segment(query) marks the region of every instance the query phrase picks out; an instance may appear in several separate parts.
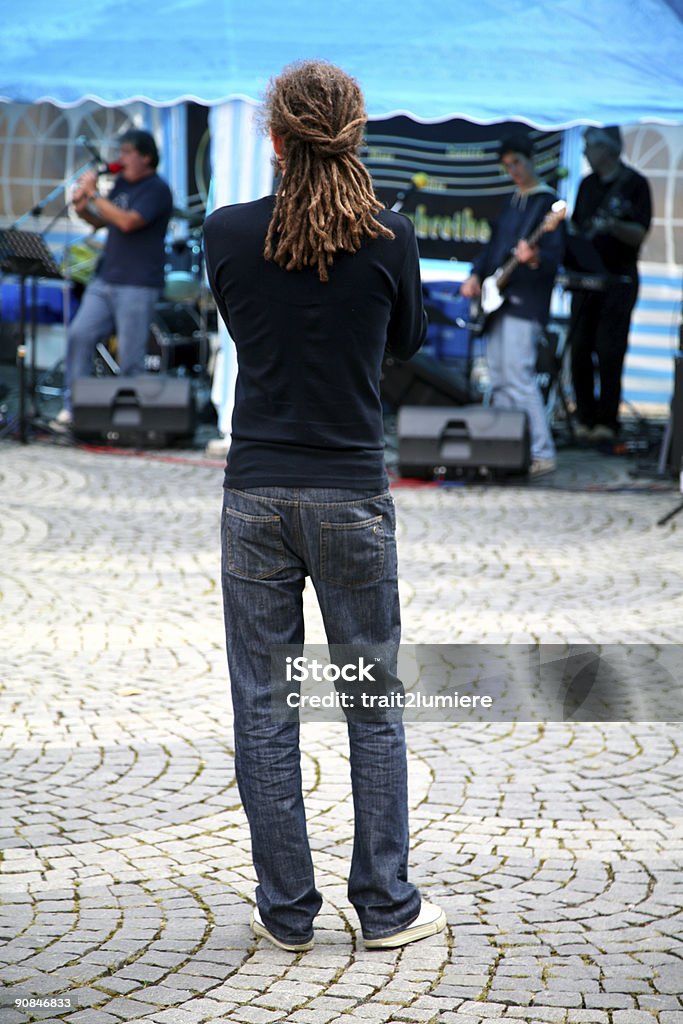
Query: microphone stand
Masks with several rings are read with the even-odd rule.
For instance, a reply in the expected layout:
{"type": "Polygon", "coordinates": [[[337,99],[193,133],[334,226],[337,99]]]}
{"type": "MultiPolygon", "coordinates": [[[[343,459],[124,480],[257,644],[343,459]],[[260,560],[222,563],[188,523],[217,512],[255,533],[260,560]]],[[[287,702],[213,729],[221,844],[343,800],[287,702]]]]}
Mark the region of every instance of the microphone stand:
{"type": "MultiPolygon", "coordinates": [[[[42,199],[31,209],[22,214],[10,227],[11,230],[18,229],[23,222],[30,217],[38,217],[46,206],[62,192],[65,188],[89,169],[97,162],[92,160],[86,164],[82,165],[79,169],[71,174],[65,181],[61,183],[42,199]]],[[[62,216],[65,209],[68,209],[68,202],[53,219],[42,233],[44,235],[58,217],[62,216]]]]}
{"type": "Polygon", "coordinates": [[[393,204],[390,208],[392,212],[400,212],[413,194],[427,187],[429,183],[429,177],[423,172],[419,172],[411,177],[408,187],[399,191],[393,204]]]}
{"type": "Polygon", "coordinates": [[[672,510],[659,520],[657,522],[657,526],[663,526],[676,515],[683,511],[683,502],[681,502],[672,510]]]}
{"type": "MultiPolygon", "coordinates": [[[[26,379],[24,326],[22,326],[22,337],[18,353],[19,387],[20,413],[19,411],[20,436],[23,443],[27,440],[26,426],[28,421],[36,418],[37,410],[36,404],[37,306],[37,288],[38,278],[35,273],[31,275],[31,286],[30,301],[31,305],[30,332],[31,356],[30,363],[29,392],[31,397],[30,414],[26,408],[26,379]]],[[[45,208],[73,182],[98,161],[93,158],[53,189],[32,208],[24,213],[11,224],[9,231],[18,231],[28,218],[34,218],[36,223],[45,208]]],[[[42,232],[34,232],[44,240],[46,235],[58,219],[64,215],[69,205],[68,200],[52,218],[42,232]]],[[[25,287],[26,275],[22,275],[20,282],[20,322],[25,326],[25,287]]]]}
{"type": "Polygon", "coordinates": [[[401,212],[406,202],[411,195],[418,190],[418,187],[413,183],[408,189],[399,191],[393,204],[390,208],[391,212],[401,212]]]}

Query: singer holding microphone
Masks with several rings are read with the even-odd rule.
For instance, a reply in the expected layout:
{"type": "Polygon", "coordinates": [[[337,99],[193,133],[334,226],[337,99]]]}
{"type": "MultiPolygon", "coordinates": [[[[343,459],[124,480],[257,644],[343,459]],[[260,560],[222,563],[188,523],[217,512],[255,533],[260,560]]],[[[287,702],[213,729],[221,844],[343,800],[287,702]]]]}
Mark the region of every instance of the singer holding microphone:
{"type": "Polygon", "coordinates": [[[86,288],[78,310],[68,329],[63,407],[51,426],[60,431],[69,430],[72,419],[72,386],[75,379],[92,375],[95,346],[115,333],[117,337],[120,374],[127,376],[143,373],[149,328],[164,282],[164,242],[173,204],[170,186],[156,173],[159,155],[153,135],[139,129],[128,129],[119,138],[119,155],[117,164],[106,164],[93,146],[84,139],[84,144],[93,155],[95,166],[80,178],[72,199],[76,213],[96,229],[107,227],[108,233],[103,254],[93,278],[86,288]],[[117,174],[114,185],[106,199],[97,190],[98,174],[106,171],[117,174]]]}

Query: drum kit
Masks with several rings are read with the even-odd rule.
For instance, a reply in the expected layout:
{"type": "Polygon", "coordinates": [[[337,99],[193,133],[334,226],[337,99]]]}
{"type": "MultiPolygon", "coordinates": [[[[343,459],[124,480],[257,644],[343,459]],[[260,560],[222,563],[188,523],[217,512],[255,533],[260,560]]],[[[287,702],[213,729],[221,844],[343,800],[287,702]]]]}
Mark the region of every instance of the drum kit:
{"type": "Polygon", "coordinates": [[[186,227],[186,232],[178,235],[166,244],[164,269],[165,281],[162,298],[157,305],[151,328],[151,335],[146,368],[164,373],[189,374],[193,376],[207,375],[210,356],[207,319],[212,302],[203,272],[203,257],[201,241],[201,226],[203,222],[203,211],[185,210],[175,207],[173,216],[176,226],[186,227]]]}
{"type": "Polygon", "coordinates": [[[193,303],[199,299],[201,291],[202,248],[199,239],[194,232],[187,237],[174,240],[166,245],[165,281],[164,298],[168,302],[193,303]]]}

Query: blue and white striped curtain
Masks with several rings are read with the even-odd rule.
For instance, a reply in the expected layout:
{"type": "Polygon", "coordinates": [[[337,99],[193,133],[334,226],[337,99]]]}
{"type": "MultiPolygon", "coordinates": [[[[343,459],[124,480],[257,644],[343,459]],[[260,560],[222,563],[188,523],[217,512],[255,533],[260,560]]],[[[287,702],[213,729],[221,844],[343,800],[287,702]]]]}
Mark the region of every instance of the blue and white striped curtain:
{"type": "MultiPolygon", "coordinates": [[[[273,180],[272,151],[270,140],[257,123],[258,106],[249,100],[234,100],[212,108],[209,114],[212,178],[208,209],[212,210],[222,206],[251,201],[271,193],[273,180]]],[[[237,373],[236,355],[233,344],[224,325],[219,322],[220,349],[214,372],[212,391],[212,400],[218,411],[218,430],[224,436],[229,435],[234,399],[234,390],[237,373]]]]}

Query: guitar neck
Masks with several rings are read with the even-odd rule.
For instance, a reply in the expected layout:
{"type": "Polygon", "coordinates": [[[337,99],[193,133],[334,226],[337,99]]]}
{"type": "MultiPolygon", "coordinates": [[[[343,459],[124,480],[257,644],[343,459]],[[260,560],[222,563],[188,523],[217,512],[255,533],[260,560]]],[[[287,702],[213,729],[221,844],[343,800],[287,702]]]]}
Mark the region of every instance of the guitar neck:
{"type": "MultiPolygon", "coordinates": [[[[501,291],[507,284],[513,272],[519,265],[519,260],[513,255],[508,258],[500,269],[497,275],[497,285],[501,291]]],[[[546,231],[546,223],[544,219],[536,228],[532,233],[527,240],[528,246],[534,246],[546,231]]]]}

